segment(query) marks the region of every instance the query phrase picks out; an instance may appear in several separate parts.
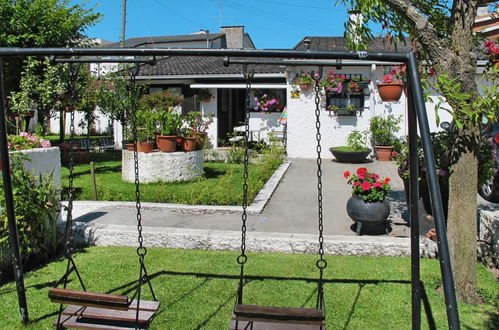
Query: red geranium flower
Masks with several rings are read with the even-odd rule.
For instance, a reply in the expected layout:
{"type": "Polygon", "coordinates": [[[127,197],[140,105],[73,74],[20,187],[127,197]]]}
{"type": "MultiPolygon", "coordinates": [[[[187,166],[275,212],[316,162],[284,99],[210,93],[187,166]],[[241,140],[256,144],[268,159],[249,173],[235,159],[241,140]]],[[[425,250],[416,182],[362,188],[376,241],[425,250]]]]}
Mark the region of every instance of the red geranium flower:
{"type": "Polygon", "coordinates": [[[358,174],[367,172],[367,169],[365,168],[358,168],[356,172],[358,174]]]}
{"type": "Polygon", "coordinates": [[[361,185],[364,191],[366,191],[370,189],[371,188],[371,184],[369,182],[365,181],[361,184],[361,185]]]}
{"type": "Polygon", "coordinates": [[[350,172],[349,171],[345,171],[344,174],[344,178],[348,178],[350,176],[350,172]]]}

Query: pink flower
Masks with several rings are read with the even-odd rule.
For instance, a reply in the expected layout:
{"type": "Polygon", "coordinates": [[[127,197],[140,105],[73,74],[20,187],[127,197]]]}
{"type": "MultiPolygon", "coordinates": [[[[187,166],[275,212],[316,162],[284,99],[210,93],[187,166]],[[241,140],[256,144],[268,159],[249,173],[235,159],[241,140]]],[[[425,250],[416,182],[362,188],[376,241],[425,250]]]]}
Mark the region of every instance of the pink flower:
{"type": "Polygon", "coordinates": [[[366,176],[366,174],[364,173],[361,173],[357,174],[359,179],[361,180],[365,180],[366,176]]]}
{"type": "Polygon", "coordinates": [[[26,132],[21,132],[20,131],[19,136],[27,137],[29,134],[26,132]]]}
{"type": "Polygon", "coordinates": [[[358,182],[354,182],[353,185],[354,186],[359,186],[360,184],[358,182]]]}
{"type": "Polygon", "coordinates": [[[43,139],[41,139],[40,142],[42,146],[42,148],[50,148],[51,146],[51,145],[50,141],[43,139]]]}
{"type": "Polygon", "coordinates": [[[377,181],[378,182],[376,182],[372,185],[376,188],[380,187],[383,185],[381,183],[377,181]]]}
{"type": "Polygon", "coordinates": [[[392,83],[393,81],[393,76],[389,74],[385,75],[382,82],[385,83],[392,83]]]}
{"type": "Polygon", "coordinates": [[[397,154],[398,153],[394,151],[391,153],[391,157],[395,157],[397,154]]]}
{"type": "Polygon", "coordinates": [[[36,136],[30,135],[29,137],[28,135],[28,140],[34,142],[38,142],[38,138],[36,136]]]}
{"type": "Polygon", "coordinates": [[[361,184],[361,185],[364,191],[366,191],[370,189],[371,188],[371,184],[369,182],[365,181],[361,184]]]}

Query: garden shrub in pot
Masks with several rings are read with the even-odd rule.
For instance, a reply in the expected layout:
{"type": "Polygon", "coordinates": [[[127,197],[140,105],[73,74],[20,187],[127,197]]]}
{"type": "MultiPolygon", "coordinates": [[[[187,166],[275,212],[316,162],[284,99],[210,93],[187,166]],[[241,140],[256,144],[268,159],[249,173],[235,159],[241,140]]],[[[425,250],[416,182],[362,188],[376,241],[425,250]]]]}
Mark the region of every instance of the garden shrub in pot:
{"type": "Polygon", "coordinates": [[[392,114],[385,116],[377,115],[372,117],[370,121],[370,130],[373,144],[375,148],[378,160],[383,161],[387,161],[391,159],[391,154],[393,151],[393,146],[397,143],[397,139],[395,134],[400,128],[401,116],[397,117],[392,114]]]}

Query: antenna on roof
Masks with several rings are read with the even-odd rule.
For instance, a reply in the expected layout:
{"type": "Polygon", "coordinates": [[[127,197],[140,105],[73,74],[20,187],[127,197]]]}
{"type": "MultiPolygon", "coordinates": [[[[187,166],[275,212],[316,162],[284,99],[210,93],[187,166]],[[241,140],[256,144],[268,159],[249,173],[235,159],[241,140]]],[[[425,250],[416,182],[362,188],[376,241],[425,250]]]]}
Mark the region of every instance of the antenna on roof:
{"type": "Polygon", "coordinates": [[[219,16],[211,16],[214,18],[219,18],[219,28],[223,27],[222,26],[222,19],[223,17],[228,18],[232,17],[230,16],[223,16],[222,13],[223,2],[221,1],[217,1],[217,4],[219,8],[219,16]]]}
{"type": "Polygon", "coordinates": [[[128,0],[122,0],[122,17],[121,36],[121,47],[124,48],[125,46],[125,35],[126,17],[126,1],[128,0]]]}

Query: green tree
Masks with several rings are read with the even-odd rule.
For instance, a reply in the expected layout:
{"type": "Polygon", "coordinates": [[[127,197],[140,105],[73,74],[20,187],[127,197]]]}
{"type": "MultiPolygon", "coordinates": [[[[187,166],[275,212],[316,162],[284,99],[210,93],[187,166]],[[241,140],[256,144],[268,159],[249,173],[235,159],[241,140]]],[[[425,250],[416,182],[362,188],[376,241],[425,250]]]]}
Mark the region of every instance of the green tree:
{"type": "MultiPolygon", "coordinates": [[[[452,161],[449,182],[449,190],[448,233],[453,270],[458,299],[468,302],[478,302],[478,296],[476,290],[476,242],[477,236],[476,215],[477,207],[478,159],[480,127],[483,116],[492,121],[497,120],[498,112],[497,84],[493,83],[484,96],[480,95],[476,79],[477,56],[475,51],[478,41],[472,30],[479,4],[485,4],[493,1],[465,0],[444,1],[432,0],[336,0],[363,14],[364,25],[356,31],[363,37],[359,43],[359,35],[347,34],[351,48],[365,49],[366,41],[373,36],[365,22],[370,21],[381,24],[387,29],[387,34],[394,40],[401,40],[408,34],[418,45],[418,57],[421,62],[430,63],[434,68],[437,79],[433,80],[433,86],[451,107],[449,111],[458,127],[456,139],[451,152],[452,161]]],[[[491,74],[489,79],[496,79],[497,75],[491,74]]]]}
{"type": "MultiPolygon", "coordinates": [[[[83,33],[85,29],[95,24],[100,18],[100,14],[94,12],[94,8],[88,9],[84,7],[85,1],[81,4],[70,4],[70,0],[0,0],[0,47],[67,47],[84,46],[88,41],[83,33]]],[[[24,67],[22,58],[13,57],[5,59],[6,93],[18,90],[21,77],[24,67]]]]}

